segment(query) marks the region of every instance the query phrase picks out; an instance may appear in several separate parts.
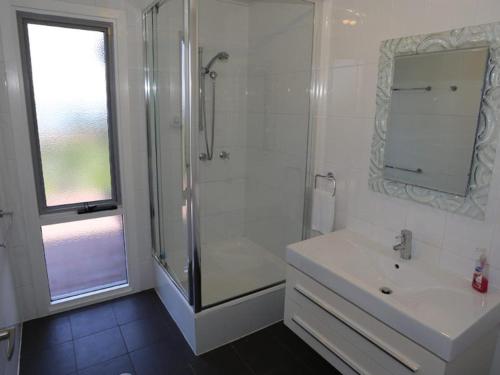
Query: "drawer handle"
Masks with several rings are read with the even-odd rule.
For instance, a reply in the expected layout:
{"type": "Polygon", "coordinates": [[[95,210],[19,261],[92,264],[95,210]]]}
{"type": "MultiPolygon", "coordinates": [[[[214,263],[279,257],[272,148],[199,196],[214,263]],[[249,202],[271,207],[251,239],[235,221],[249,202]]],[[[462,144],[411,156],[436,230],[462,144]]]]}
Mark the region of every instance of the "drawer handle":
{"type": "Polygon", "coordinates": [[[379,341],[379,340],[355,322],[350,319],[330,305],[320,299],[299,285],[293,287],[297,292],[316,305],[330,315],[335,318],[370,342],[405,367],[414,373],[418,372],[420,366],[416,363],[409,359],[398,351],[384,343],[379,341]]]}
{"type": "Polygon", "coordinates": [[[345,364],[358,374],[363,375],[368,375],[369,373],[351,360],[345,353],[329,341],[322,335],[305,322],[298,316],[295,315],[290,319],[296,324],[315,340],[331,353],[338,357],[345,364]]]}

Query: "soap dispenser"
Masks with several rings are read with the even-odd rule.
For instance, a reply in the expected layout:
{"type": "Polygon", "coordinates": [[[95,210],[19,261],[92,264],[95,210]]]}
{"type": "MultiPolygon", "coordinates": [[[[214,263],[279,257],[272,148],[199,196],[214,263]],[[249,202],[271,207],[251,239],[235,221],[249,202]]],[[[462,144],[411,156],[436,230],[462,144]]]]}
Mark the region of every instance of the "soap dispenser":
{"type": "Polygon", "coordinates": [[[488,271],[489,265],[487,262],[486,249],[478,249],[479,256],[475,263],[475,266],[472,281],[472,287],[481,293],[486,293],[488,289],[488,271]]]}

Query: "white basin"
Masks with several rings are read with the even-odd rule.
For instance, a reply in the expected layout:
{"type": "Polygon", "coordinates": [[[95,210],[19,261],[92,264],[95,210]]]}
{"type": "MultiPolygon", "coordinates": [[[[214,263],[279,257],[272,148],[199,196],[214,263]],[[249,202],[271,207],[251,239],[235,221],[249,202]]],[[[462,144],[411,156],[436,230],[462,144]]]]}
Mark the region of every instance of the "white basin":
{"type": "Polygon", "coordinates": [[[447,273],[434,266],[415,260],[402,260],[397,252],[373,242],[365,237],[347,230],[343,230],[290,245],[287,249],[287,262],[322,284],[445,360],[450,361],[473,343],[500,323],[500,292],[492,287],[485,295],[477,292],[471,288],[470,281],[447,273]],[[383,294],[380,290],[381,286],[391,289],[391,294],[383,294]]]}

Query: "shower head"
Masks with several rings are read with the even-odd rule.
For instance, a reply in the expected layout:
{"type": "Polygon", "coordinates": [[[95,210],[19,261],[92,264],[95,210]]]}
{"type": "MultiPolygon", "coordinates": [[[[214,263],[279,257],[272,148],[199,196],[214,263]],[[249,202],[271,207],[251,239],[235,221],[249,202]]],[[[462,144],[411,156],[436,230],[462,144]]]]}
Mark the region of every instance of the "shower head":
{"type": "Polygon", "coordinates": [[[217,54],[219,55],[217,55],[220,60],[225,60],[229,59],[229,54],[227,52],[223,51],[221,52],[217,54]]]}
{"type": "Polygon", "coordinates": [[[208,62],[209,63],[205,66],[204,70],[207,74],[210,70],[210,69],[214,63],[218,60],[221,61],[225,61],[229,59],[229,55],[227,52],[223,51],[218,53],[208,62]]]}

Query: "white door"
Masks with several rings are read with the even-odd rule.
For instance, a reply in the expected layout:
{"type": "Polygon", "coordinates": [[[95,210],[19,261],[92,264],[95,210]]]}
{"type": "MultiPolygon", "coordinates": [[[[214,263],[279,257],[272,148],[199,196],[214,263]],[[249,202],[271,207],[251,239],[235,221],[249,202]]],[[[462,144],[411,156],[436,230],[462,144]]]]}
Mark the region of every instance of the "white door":
{"type": "Polygon", "coordinates": [[[30,131],[31,150],[37,195],[46,270],[52,303],[122,286],[128,285],[128,276],[119,170],[118,130],[116,108],[113,43],[114,33],[112,24],[99,21],[69,18],[35,13],[18,12],[27,111],[30,131]]]}

